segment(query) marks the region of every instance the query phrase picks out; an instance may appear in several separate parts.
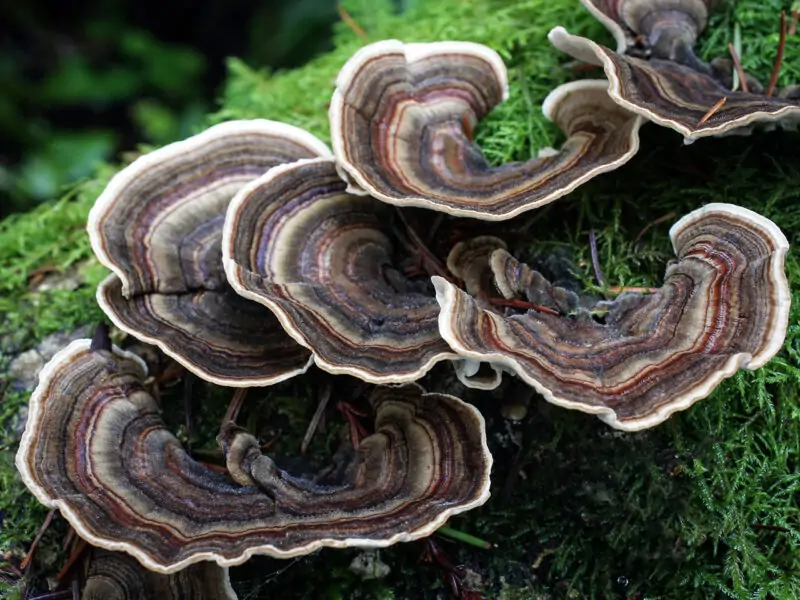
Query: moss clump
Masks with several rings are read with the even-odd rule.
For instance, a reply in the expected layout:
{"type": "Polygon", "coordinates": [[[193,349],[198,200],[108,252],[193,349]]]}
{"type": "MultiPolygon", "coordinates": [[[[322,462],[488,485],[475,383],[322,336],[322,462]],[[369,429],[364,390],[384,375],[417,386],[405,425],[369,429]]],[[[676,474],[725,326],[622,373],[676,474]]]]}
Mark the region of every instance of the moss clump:
{"type": "MultiPolygon", "coordinates": [[[[530,416],[520,425],[509,425],[498,416],[497,400],[482,394],[473,398],[487,416],[496,463],[492,501],[485,507],[453,520],[453,525],[497,544],[494,551],[445,544],[447,551],[481,577],[489,598],[703,599],[712,597],[790,599],[800,597],[800,535],[797,464],[800,441],[800,260],[800,146],[797,134],[779,132],[740,138],[702,140],[688,147],[674,133],[652,126],[644,128],[641,153],[623,169],[595,180],[560,201],[514,220],[510,225],[527,236],[516,252],[540,255],[556,248],[574,257],[575,275],[588,291],[598,286],[589,256],[588,231],[595,231],[601,266],[609,285],[658,285],[672,253],[666,231],[676,218],[709,201],[746,205],[776,221],[793,243],[786,266],[795,299],[785,349],[762,370],[737,374],[705,400],[653,430],[635,434],[618,434],[593,418],[534,401],[530,416]]],[[[364,42],[395,36],[406,41],[465,39],[486,43],[500,51],[510,67],[511,99],[482,123],[477,138],[495,163],[530,157],[541,146],[558,143],[558,133],[540,114],[541,101],[553,86],[576,77],[546,42],[546,33],[554,24],[609,42],[607,35],[573,0],[447,0],[413,3],[400,15],[365,0],[345,2],[345,7],[369,36],[364,41],[342,23],[336,31],[335,50],[296,70],[270,75],[233,60],[221,107],[209,120],[263,117],[291,122],[327,139],[327,104],[337,69],[364,42]]],[[[84,185],[69,198],[0,224],[0,277],[3,351],[28,348],[48,333],[99,319],[92,290],[102,272],[93,261],[82,229],[86,214],[108,173],[84,185]],[[75,293],[31,293],[28,275],[48,263],[61,270],[80,263],[86,284],[75,293]]],[[[258,558],[231,572],[241,598],[433,598],[448,594],[437,569],[419,560],[423,545],[414,542],[380,552],[393,573],[379,582],[362,582],[346,568],[357,551],[326,551],[290,562],[258,558]]],[[[701,46],[701,56],[722,55],[737,26],[741,29],[744,67],[766,80],[776,49],[778,13],[788,2],[745,0],[718,6],[701,46]]],[[[261,421],[249,424],[270,440],[269,423],[283,423],[279,454],[295,454],[315,403],[299,401],[313,393],[299,384],[263,392],[257,399],[261,421]]],[[[19,488],[8,456],[0,465],[0,499],[0,510],[16,515],[0,534],[0,550],[24,549],[44,512],[19,488]]],[[[800,79],[800,37],[789,38],[781,86],[800,79]]],[[[206,449],[220,410],[216,407],[202,412],[196,447],[206,449]]],[[[333,432],[314,441],[320,451],[333,445],[333,432]]],[[[504,391],[509,396],[526,392],[512,381],[504,391]]],[[[11,396],[6,406],[20,406],[25,396],[11,396]]],[[[442,370],[435,371],[429,384],[441,383],[442,370]]]]}

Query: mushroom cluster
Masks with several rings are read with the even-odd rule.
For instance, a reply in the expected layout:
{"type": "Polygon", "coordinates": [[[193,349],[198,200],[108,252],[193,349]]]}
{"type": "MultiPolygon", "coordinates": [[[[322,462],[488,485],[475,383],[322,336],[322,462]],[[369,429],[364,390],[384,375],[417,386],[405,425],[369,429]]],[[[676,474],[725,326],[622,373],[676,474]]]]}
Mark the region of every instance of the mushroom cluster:
{"type": "Polygon", "coordinates": [[[496,51],[465,41],[408,45],[392,39],[363,47],[341,68],[329,108],[333,151],[312,135],[289,125],[263,120],[227,122],[137,159],[113,178],[91,211],[87,228],[96,257],[113,272],[96,291],[99,304],[118,329],[160,349],[197,376],[220,386],[263,387],[300,375],[312,366],[369,383],[375,432],[359,440],[338,484],[323,485],[280,470],[251,433],[228,421],[217,438],[226,467],[219,471],[195,460],[168,429],[145,383],[147,367],[140,357],[114,346],[103,332],[62,349],[44,369],[30,403],[30,417],[16,460],[24,482],[43,504],[59,509],[81,537],[100,549],[83,598],[126,597],[127,580],[181,590],[180,597],[233,597],[224,568],[259,554],[290,558],[324,547],[379,547],[427,536],[453,515],[483,504],[489,496],[490,457],[483,418],[475,408],[451,395],[428,393],[416,384],[439,362],[450,362],[465,386],[495,389],[505,373],[519,377],[551,403],[597,415],[612,427],[629,431],[651,427],[706,396],[740,368],[758,369],[780,350],[787,329],[790,297],[783,264],[789,243],[771,220],[730,204],[708,204],[681,218],[669,231],[677,259],[667,267],[662,286],[651,293],[627,292],[591,305],[515,258],[502,238],[483,234],[430,248],[416,226],[428,219],[501,221],[554,201],[592,178],[620,167],[637,152],[643,117],[676,128],[689,138],[729,131],[763,118],[789,114],[790,98],[757,100],[741,91],[699,127],[680,128],[707,111],[722,80],[692,49],[713,1],[581,0],[616,36],[616,52],[555,28],[550,37],[555,45],[588,62],[602,62],[611,81],[580,81],[559,86],[544,100],[543,111],[567,136],[560,150],[546,148],[529,161],[491,166],[472,137],[475,124],[507,96],[506,68],[496,51]],[[107,551],[123,551],[159,577],[141,578],[130,558],[107,551]]]}
{"type": "Polygon", "coordinates": [[[606,27],[618,43],[617,49],[613,50],[582,37],[571,35],[561,26],[550,31],[549,39],[557,48],[581,61],[603,67],[610,84],[609,96],[620,106],[651,121],[679,132],[688,143],[702,137],[747,134],[757,125],[793,129],[800,123],[800,86],[792,85],[782,89],[776,89],[787,31],[785,13],[781,18],[781,29],[775,64],[768,84],[765,88],[756,78],[742,70],[739,58],[731,45],[731,58],[718,57],[706,64],[695,55],[694,48],[697,38],[706,26],[708,12],[719,0],[580,0],[606,27]]]}

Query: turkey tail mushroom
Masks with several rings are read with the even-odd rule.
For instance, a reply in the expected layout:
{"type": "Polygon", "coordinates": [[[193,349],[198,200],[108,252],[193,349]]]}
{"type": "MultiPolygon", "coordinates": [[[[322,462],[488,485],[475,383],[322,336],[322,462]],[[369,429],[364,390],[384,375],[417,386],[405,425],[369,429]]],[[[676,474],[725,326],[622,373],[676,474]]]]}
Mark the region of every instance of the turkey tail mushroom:
{"type": "Polygon", "coordinates": [[[303,158],[329,155],[328,147],[307,132],[285,124],[263,120],[224,122],[184,141],[178,142],[142,156],[115,176],[92,208],[87,227],[93,249],[99,260],[114,273],[98,287],[97,299],[102,309],[119,328],[145,342],[155,344],[201,378],[221,385],[238,386],[268,385],[307,370],[311,355],[287,336],[271,313],[258,304],[247,302],[232,291],[224,276],[220,247],[225,210],[238,189],[273,166],[303,158]]]}
{"type": "Polygon", "coordinates": [[[393,263],[393,247],[390,224],[393,208],[372,198],[348,193],[332,159],[322,158],[277,167],[242,190],[232,202],[226,220],[223,247],[224,265],[230,282],[238,294],[271,308],[289,334],[300,344],[310,349],[318,366],[331,373],[348,374],[373,383],[397,383],[413,381],[423,376],[436,362],[456,358],[438,332],[438,306],[429,282],[410,282],[393,263]]]}
{"type": "Polygon", "coordinates": [[[789,242],[773,222],[749,210],[728,204],[709,204],[685,216],[671,228],[670,234],[678,260],[667,267],[663,286],[652,294],[623,293],[612,302],[603,302],[597,307],[605,312],[604,323],[593,318],[589,311],[577,309],[575,299],[497,249],[493,255],[495,272],[504,278],[507,293],[525,292],[530,299],[562,310],[575,307],[573,313],[559,314],[557,310],[529,310],[523,314],[504,316],[483,308],[470,296],[440,277],[433,278],[441,308],[440,330],[453,349],[465,358],[493,362],[514,372],[554,404],[594,414],[615,428],[635,431],[656,425],[711,393],[721,381],[742,368],[755,369],[764,365],[781,347],[787,331],[791,298],[783,265],[789,242]]]}
{"type": "Polygon", "coordinates": [[[147,569],[169,575],[200,561],[214,561],[221,566],[237,565],[258,554],[284,558],[303,555],[322,547],[382,547],[427,536],[453,515],[484,503],[489,495],[489,476],[492,460],[486,444],[484,420],[478,411],[453,396],[425,393],[416,385],[379,389],[372,398],[375,415],[375,433],[363,439],[343,484],[326,487],[281,471],[251,443],[254,437],[238,432],[222,441],[237,481],[192,459],[165,426],[157,402],[144,388],[145,366],[139,357],[116,348],[92,350],[90,340],[77,340],[58,353],[44,368],[30,402],[28,423],[15,461],[25,484],[44,505],[59,509],[80,536],[93,545],[134,555],[147,569]]]}
{"type": "Polygon", "coordinates": [[[336,160],[355,193],[366,193],[385,202],[401,206],[417,206],[456,215],[487,220],[503,220],[554,201],[599,174],[616,169],[630,159],[638,150],[638,132],[642,120],[611,102],[605,81],[581,81],[560,86],[545,99],[542,111],[562,129],[568,138],[558,153],[550,148],[528,161],[491,167],[473,140],[472,131],[476,123],[507,97],[507,72],[499,55],[488,47],[468,42],[442,42],[408,45],[392,39],[367,46],[358,51],[340,71],[330,108],[332,143],[336,160]]]}

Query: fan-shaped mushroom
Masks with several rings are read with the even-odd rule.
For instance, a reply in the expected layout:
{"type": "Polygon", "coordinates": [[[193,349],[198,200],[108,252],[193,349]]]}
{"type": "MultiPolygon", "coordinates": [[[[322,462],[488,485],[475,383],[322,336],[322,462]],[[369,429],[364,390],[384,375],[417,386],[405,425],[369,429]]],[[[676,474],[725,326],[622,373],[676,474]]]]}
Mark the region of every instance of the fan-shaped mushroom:
{"type": "Polygon", "coordinates": [[[158,404],[143,387],[144,363],[133,354],[80,339],[61,351],[45,367],[30,402],[28,423],[16,458],[23,481],[42,503],[58,508],[80,535],[95,546],[129,552],[153,572],[172,573],[202,560],[213,560],[223,566],[238,564],[257,553],[283,558],[305,554],[321,547],[380,547],[429,535],[450,516],[482,504],[488,498],[491,458],[486,443],[483,419],[475,409],[451,396],[424,393],[417,385],[377,389],[371,400],[376,414],[375,433],[363,439],[343,484],[332,487],[297,478],[275,467],[244,432],[229,429],[223,440],[229,466],[236,479],[253,485],[241,485],[226,475],[194,461],[165,427],[158,404]]]}
{"type": "Polygon", "coordinates": [[[237,596],[231,586],[228,569],[209,562],[197,563],[170,575],[159,574],[147,570],[132,557],[124,553],[92,548],[89,565],[81,600],[144,600],[148,599],[167,600],[237,600],[237,596]]]}
{"type": "Polygon", "coordinates": [[[718,0],[581,0],[582,4],[611,32],[617,42],[617,52],[621,54],[628,53],[633,55],[671,60],[702,69],[707,67],[694,55],[694,48],[698,35],[705,29],[709,10],[718,0]]]}
{"type": "Polygon", "coordinates": [[[225,122],[189,139],[161,148],[140,158],[116,175],[96,202],[89,216],[88,229],[92,246],[99,260],[114,272],[98,289],[98,303],[117,326],[143,341],[156,344],[198,376],[222,385],[242,386],[270,384],[304,371],[309,365],[310,354],[287,337],[269,311],[236,295],[227,283],[222,266],[220,246],[226,207],[237,190],[275,165],[298,159],[330,154],[324,144],[306,132],[288,125],[262,120],[225,122]]]}
{"type": "Polygon", "coordinates": [[[610,83],[608,93],[617,104],[658,124],[678,131],[688,141],[708,136],[748,133],[754,125],[780,125],[791,129],[800,123],[800,97],[791,94],[791,90],[777,96],[728,90],[716,77],[687,66],[666,60],[653,59],[648,61],[617,53],[588,39],[571,35],[561,26],[550,31],[549,39],[556,47],[577,59],[603,67],[610,83]]]}
{"type": "Polygon", "coordinates": [[[507,72],[498,54],[483,45],[461,42],[406,44],[391,39],[361,48],[341,69],[330,108],[331,132],[334,152],[353,193],[367,193],[383,201],[402,206],[418,206],[457,215],[492,220],[502,220],[553,201],[595,176],[619,167],[637,153],[640,119],[611,102],[604,82],[588,81],[576,82],[559,87],[548,96],[543,105],[544,114],[559,125],[568,138],[561,150],[522,162],[490,167],[472,138],[472,129],[491,109],[507,97],[507,72]]]}
{"type": "Polygon", "coordinates": [[[428,282],[412,282],[395,269],[390,231],[391,207],[369,197],[349,194],[331,159],[323,158],[279,166],[243,189],[232,202],[226,219],[223,252],[226,273],[234,289],[245,297],[270,307],[295,341],[313,350],[315,362],[328,372],[349,374],[374,383],[404,382],[419,379],[438,361],[456,358],[438,332],[438,305],[428,282]]]}
{"type": "MultiPolygon", "coordinates": [[[[625,293],[612,302],[596,307],[607,312],[603,324],[593,319],[589,312],[576,309],[572,315],[558,315],[549,310],[530,310],[525,314],[505,317],[480,307],[471,297],[440,277],[433,278],[441,308],[440,325],[443,336],[460,355],[478,360],[492,361],[511,369],[552,403],[594,414],[618,429],[635,430],[651,427],[708,395],[724,379],[742,368],[755,369],[766,363],[782,346],[788,323],[790,295],[783,267],[788,241],[774,223],[750,210],[727,204],[710,204],[685,216],[672,227],[670,233],[678,260],[667,267],[664,285],[652,295],[625,293]]],[[[575,306],[567,294],[550,290],[523,265],[509,265],[507,253],[498,249],[495,270],[513,281],[505,284],[509,291],[526,289],[528,298],[561,310],[575,306]]]]}

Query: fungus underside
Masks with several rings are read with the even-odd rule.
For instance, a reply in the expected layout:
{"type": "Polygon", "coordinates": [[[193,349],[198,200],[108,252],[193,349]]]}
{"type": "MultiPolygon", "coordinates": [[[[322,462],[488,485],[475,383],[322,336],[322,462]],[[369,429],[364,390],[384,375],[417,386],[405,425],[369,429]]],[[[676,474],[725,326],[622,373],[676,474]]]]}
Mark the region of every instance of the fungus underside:
{"type": "MultiPolygon", "coordinates": [[[[487,417],[495,463],[493,498],[486,507],[452,521],[452,526],[498,544],[496,551],[446,545],[449,554],[481,575],[490,597],[529,598],[533,596],[619,598],[641,596],[692,600],[718,596],[779,599],[800,597],[800,516],[795,502],[800,486],[795,473],[800,445],[800,411],[793,403],[800,395],[800,150],[796,134],[774,133],[722,140],[703,140],[685,148],[679,135],[651,125],[642,129],[642,152],[613,177],[601,177],[554,204],[515,221],[537,243],[522,249],[521,258],[569,254],[584,290],[599,292],[591,263],[587,231],[595,230],[601,268],[609,286],[657,286],[671,253],[667,233],[672,217],[650,227],[636,245],[636,237],[644,227],[671,212],[681,215],[708,201],[740,203],[776,221],[792,243],[786,267],[795,300],[784,350],[761,371],[737,374],[706,400],[651,431],[620,436],[592,417],[534,402],[528,419],[511,430],[521,438],[521,449],[511,442],[496,401],[474,394],[487,417]]],[[[540,145],[557,145],[556,130],[540,113],[540,103],[552,86],[586,75],[554,67],[565,60],[545,39],[554,24],[612,46],[610,38],[575,0],[494,0],[415,2],[404,16],[373,10],[373,1],[344,1],[345,7],[373,41],[393,36],[408,41],[464,39],[487,43],[500,51],[510,67],[510,99],[481,123],[476,136],[493,164],[528,158],[540,145]]],[[[84,183],[66,199],[0,223],[0,368],[3,373],[12,354],[32,347],[47,334],[100,320],[93,289],[105,273],[93,259],[83,228],[87,212],[112,171],[104,166],[98,180],[84,183]],[[41,268],[76,267],[85,283],[76,291],[32,292],[28,283],[41,268]]],[[[356,551],[327,551],[295,562],[260,559],[230,572],[240,597],[254,600],[290,590],[295,598],[324,589],[330,597],[405,598],[411,590],[444,591],[435,568],[420,562],[418,545],[400,545],[380,553],[393,572],[383,581],[363,582],[346,569],[356,551]]],[[[289,121],[327,139],[326,101],[337,69],[363,41],[342,23],[336,29],[336,49],[299,69],[270,77],[232,59],[222,107],[209,121],[261,117],[289,121]]],[[[701,40],[699,54],[704,60],[724,53],[737,21],[742,29],[744,70],[755,74],[769,73],[777,43],[777,18],[790,3],[773,0],[742,0],[717,7],[701,40]]],[[[0,552],[24,553],[47,512],[27,494],[21,495],[11,459],[16,449],[8,430],[18,408],[28,399],[25,393],[7,391],[0,406],[0,552]]],[[[283,424],[281,444],[288,456],[295,454],[315,406],[311,399],[318,382],[292,382],[254,398],[263,409],[258,420],[283,424]]],[[[212,439],[231,393],[203,385],[205,404],[199,415],[198,440],[212,439]]],[[[36,568],[58,570],[65,557],[54,552],[61,542],[63,527],[44,536],[36,568]]],[[[788,40],[779,87],[800,80],[800,36],[788,40]]],[[[308,455],[325,454],[336,428],[329,427],[327,435],[316,435],[308,455]]],[[[443,387],[450,372],[434,371],[443,387]]],[[[178,405],[171,423],[183,423],[178,405]]]]}

